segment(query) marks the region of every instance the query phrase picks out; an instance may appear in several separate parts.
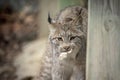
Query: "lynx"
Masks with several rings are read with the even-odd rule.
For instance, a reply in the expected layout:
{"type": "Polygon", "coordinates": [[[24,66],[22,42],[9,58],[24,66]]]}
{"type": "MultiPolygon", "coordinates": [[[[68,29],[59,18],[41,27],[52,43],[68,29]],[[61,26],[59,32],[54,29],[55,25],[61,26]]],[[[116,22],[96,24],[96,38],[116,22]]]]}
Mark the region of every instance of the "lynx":
{"type": "Polygon", "coordinates": [[[50,24],[49,28],[50,30],[48,45],[48,49],[46,50],[45,57],[43,60],[43,63],[41,68],[39,80],[85,80],[85,71],[86,53],[86,49],[87,31],[87,11],[86,9],[79,6],[71,6],[73,7],[68,7],[63,10],[59,13],[55,19],[52,19],[49,14],[48,17],[48,21],[50,24]]]}

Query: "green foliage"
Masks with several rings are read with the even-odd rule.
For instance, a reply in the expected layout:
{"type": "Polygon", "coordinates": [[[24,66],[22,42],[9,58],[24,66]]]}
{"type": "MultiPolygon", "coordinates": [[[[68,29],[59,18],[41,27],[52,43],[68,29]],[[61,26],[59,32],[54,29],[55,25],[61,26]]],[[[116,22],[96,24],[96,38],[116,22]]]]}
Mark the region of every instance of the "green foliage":
{"type": "Polygon", "coordinates": [[[66,7],[67,6],[73,5],[77,5],[86,6],[87,4],[87,0],[60,0],[60,8],[62,9],[66,7]]]}

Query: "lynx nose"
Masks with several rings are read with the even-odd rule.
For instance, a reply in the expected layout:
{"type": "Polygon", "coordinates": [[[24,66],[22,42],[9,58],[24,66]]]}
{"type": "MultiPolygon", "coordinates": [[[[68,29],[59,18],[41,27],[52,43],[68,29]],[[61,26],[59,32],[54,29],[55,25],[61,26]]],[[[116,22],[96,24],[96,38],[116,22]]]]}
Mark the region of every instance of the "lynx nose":
{"type": "Polygon", "coordinates": [[[70,46],[64,46],[63,49],[64,47],[64,51],[70,51],[71,47],[70,49],[70,46]]]}

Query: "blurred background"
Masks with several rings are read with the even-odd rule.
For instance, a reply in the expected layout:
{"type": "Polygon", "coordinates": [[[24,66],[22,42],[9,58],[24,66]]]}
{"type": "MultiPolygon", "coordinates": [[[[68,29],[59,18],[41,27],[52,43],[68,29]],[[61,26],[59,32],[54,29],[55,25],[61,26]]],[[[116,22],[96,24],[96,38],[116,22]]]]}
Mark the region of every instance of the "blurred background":
{"type": "Polygon", "coordinates": [[[40,63],[41,60],[45,50],[48,36],[49,33],[48,26],[49,25],[47,21],[48,13],[49,11],[52,18],[54,18],[60,11],[62,9],[68,6],[73,5],[80,5],[87,8],[87,0],[0,0],[0,80],[32,80],[32,78],[37,76],[39,75],[40,63]]]}

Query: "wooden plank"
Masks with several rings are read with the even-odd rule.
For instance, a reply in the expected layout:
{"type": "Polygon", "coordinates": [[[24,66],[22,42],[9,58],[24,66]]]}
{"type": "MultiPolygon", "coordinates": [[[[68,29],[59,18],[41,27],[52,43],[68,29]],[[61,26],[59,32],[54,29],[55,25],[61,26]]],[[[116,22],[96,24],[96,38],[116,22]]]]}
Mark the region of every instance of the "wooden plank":
{"type": "Polygon", "coordinates": [[[87,56],[87,61],[86,80],[120,80],[120,0],[89,0],[89,10],[88,31],[88,39],[87,56]]]}

